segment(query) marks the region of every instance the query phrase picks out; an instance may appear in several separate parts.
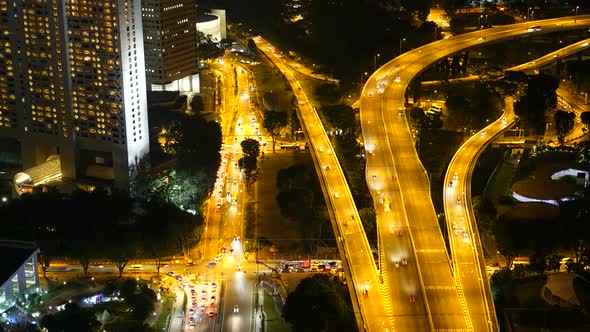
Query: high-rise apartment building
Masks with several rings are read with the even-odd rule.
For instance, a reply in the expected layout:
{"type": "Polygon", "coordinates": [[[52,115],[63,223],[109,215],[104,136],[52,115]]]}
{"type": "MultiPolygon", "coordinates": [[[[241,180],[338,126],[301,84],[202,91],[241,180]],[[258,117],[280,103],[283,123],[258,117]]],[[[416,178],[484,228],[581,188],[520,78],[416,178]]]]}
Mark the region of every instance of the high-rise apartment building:
{"type": "Polygon", "coordinates": [[[142,0],[142,8],[146,69],[146,77],[149,88],[155,90],[198,90],[198,86],[192,86],[198,79],[196,74],[198,70],[197,63],[196,0],[142,0]]]}
{"type": "Polygon", "coordinates": [[[116,187],[127,188],[129,181],[129,167],[149,151],[148,130],[141,8],[140,0],[0,0],[0,122],[0,136],[20,140],[24,167],[28,168],[43,162],[49,155],[60,154],[62,177],[74,179],[84,177],[114,179],[116,187]]]}

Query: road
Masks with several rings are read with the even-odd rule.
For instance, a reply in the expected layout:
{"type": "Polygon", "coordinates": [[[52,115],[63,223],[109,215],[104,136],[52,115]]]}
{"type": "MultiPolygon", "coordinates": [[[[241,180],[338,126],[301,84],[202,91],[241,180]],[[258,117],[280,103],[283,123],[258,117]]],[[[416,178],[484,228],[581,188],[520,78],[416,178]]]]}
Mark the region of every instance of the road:
{"type": "Polygon", "coordinates": [[[477,224],[471,202],[471,177],[478,157],[484,150],[486,146],[514,124],[513,98],[509,97],[505,101],[505,110],[501,117],[474,135],[461,146],[449,164],[445,178],[443,190],[443,201],[446,224],[451,251],[453,270],[455,274],[460,280],[465,297],[467,306],[471,317],[479,317],[478,321],[486,320],[489,324],[488,330],[497,330],[498,328],[491,291],[485,268],[485,261],[477,224]]]}
{"type": "Polygon", "coordinates": [[[299,104],[298,115],[309,143],[312,154],[331,216],[331,220],[347,277],[356,317],[360,330],[376,331],[394,331],[393,319],[391,315],[392,309],[385,285],[379,281],[376,268],[368,241],[360,220],[356,207],[343,173],[330,141],[316,111],[310,103],[301,86],[294,76],[292,71],[283,61],[283,55],[276,51],[274,47],[260,37],[253,38],[258,48],[273,62],[286,78],[293,90],[299,104]]]}
{"type": "MultiPolygon", "coordinates": [[[[529,34],[536,34],[569,29],[590,23],[590,16],[579,16],[522,23],[482,30],[441,40],[410,51],[392,60],[372,74],[363,89],[360,114],[367,155],[367,180],[371,186],[372,174],[391,183],[383,184],[384,189],[380,192],[372,190],[375,205],[383,204],[383,196],[388,197],[392,205],[390,209],[393,217],[381,217],[382,213],[378,213],[378,226],[381,233],[393,221],[406,230],[410,240],[412,252],[409,256],[417,259],[412,264],[416,264],[421,290],[417,295],[416,305],[422,300],[427,314],[431,317],[431,329],[454,329],[476,331],[497,330],[497,326],[490,326],[486,318],[492,314],[478,315],[476,308],[467,308],[468,304],[476,303],[480,293],[485,291],[465,293],[466,289],[472,289],[470,285],[463,285],[461,279],[453,275],[440,228],[430,197],[429,179],[417,155],[403,109],[406,89],[413,78],[438,60],[461,50],[489,42],[529,34]]],[[[391,291],[394,308],[408,305],[407,299],[393,297],[399,291],[391,284],[391,291]]],[[[396,287],[401,288],[403,284],[413,282],[414,275],[410,273],[398,281],[396,287]]],[[[385,258],[386,264],[396,264],[385,258]]],[[[478,303],[476,307],[483,307],[485,303],[478,303]]],[[[390,252],[384,252],[385,257],[390,257],[390,252]]],[[[417,320],[423,320],[422,316],[417,316],[417,320]]]]}
{"type": "Polygon", "coordinates": [[[504,70],[507,71],[521,71],[529,75],[533,74],[535,70],[543,66],[556,61],[567,57],[578,52],[588,49],[590,46],[590,39],[584,39],[584,40],[577,42],[545,55],[536,59],[511,68],[504,70]]]}

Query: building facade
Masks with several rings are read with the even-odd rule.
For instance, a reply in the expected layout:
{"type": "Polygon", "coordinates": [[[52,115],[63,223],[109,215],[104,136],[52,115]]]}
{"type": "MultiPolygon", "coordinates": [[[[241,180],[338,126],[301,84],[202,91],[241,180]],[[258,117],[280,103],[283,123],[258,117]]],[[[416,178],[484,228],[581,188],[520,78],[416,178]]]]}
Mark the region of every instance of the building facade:
{"type": "Polygon", "coordinates": [[[0,137],[16,138],[21,142],[24,169],[43,163],[51,155],[60,155],[62,177],[72,179],[84,177],[114,180],[115,186],[124,189],[128,187],[130,166],[147,153],[149,147],[143,38],[140,0],[21,0],[17,2],[0,0],[0,73],[0,137]]]}
{"type": "MultiPolygon", "coordinates": [[[[177,85],[173,82],[181,82],[185,81],[192,85],[198,71],[197,62],[197,38],[195,26],[197,17],[195,0],[142,0],[142,7],[146,70],[146,77],[148,84],[148,88],[155,90],[167,90],[166,86],[173,88],[177,85]]],[[[199,89],[197,84],[193,90],[199,89]]]]}
{"type": "Polygon", "coordinates": [[[0,314],[4,312],[14,305],[17,298],[21,295],[39,291],[39,283],[37,257],[39,253],[39,249],[34,244],[24,242],[0,240],[0,259],[2,263],[0,270],[0,314]]]}

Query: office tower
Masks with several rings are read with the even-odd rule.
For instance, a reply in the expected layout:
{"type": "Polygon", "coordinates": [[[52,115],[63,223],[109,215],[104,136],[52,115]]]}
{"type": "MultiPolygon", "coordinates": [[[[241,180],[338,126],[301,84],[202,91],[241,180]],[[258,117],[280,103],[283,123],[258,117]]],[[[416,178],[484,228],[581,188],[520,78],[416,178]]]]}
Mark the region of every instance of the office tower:
{"type": "Polygon", "coordinates": [[[149,88],[155,90],[166,90],[189,91],[198,90],[197,44],[196,27],[196,0],[142,0],[142,8],[146,69],[146,77],[149,88]]]}
{"type": "Polygon", "coordinates": [[[0,136],[20,140],[25,169],[42,163],[48,156],[60,154],[62,177],[70,179],[89,178],[113,180],[117,188],[127,189],[129,181],[129,166],[148,152],[148,130],[141,8],[139,0],[26,0],[14,1],[0,0],[0,42],[3,46],[0,50],[0,136]]]}

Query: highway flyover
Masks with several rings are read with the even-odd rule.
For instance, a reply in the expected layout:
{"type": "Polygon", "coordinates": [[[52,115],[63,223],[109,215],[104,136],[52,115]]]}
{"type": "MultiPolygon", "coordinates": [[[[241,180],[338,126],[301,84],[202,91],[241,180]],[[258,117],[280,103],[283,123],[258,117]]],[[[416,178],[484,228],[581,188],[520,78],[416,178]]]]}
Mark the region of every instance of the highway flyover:
{"type": "MultiPolygon", "coordinates": [[[[534,21],[482,30],[441,40],[410,51],[392,60],[373,73],[364,87],[361,98],[361,122],[367,155],[367,181],[372,191],[376,209],[384,263],[388,276],[391,298],[395,315],[402,307],[415,314],[414,326],[423,326],[425,320],[431,330],[488,331],[498,331],[493,306],[486,299],[485,283],[476,278],[464,278],[452,267],[430,197],[429,178],[420,161],[415,149],[415,142],[409,130],[404,103],[406,89],[413,78],[438,60],[468,48],[495,41],[530,34],[538,34],[584,27],[590,24],[590,16],[580,16],[534,21]],[[402,271],[397,265],[400,256],[406,257],[408,269],[402,271]],[[394,234],[394,238],[386,239],[386,234],[394,234]],[[394,277],[389,271],[400,271],[394,277]],[[392,246],[396,241],[405,243],[392,246]]],[[[474,273],[485,276],[485,271],[474,271],[485,267],[470,263],[474,273]]],[[[471,255],[471,262],[479,261],[473,250],[460,255],[471,255]]],[[[424,330],[407,328],[408,331],[424,330]]],[[[480,243],[473,243],[475,247],[480,247],[480,243]]],[[[479,242],[479,237],[471,240],[479,242]]]]}
{"type": "Polygon", "coordinates": [[[380,282],[371,250],[353,199],[340,165],[330,141],[315,109],[311,104],[292,71],[283,60],[283,55],[261,37],[254,37],[257,46],[273,63],[283,74],[291,86],[299,104],[297,113],[309,143],[311,152],[330,214],[334,231],[347,279],[353,281],[348,283],[358,326],[360,331],[395,331],[394,326],[390,298],[387,293],[388,287],[380,282]]]}

